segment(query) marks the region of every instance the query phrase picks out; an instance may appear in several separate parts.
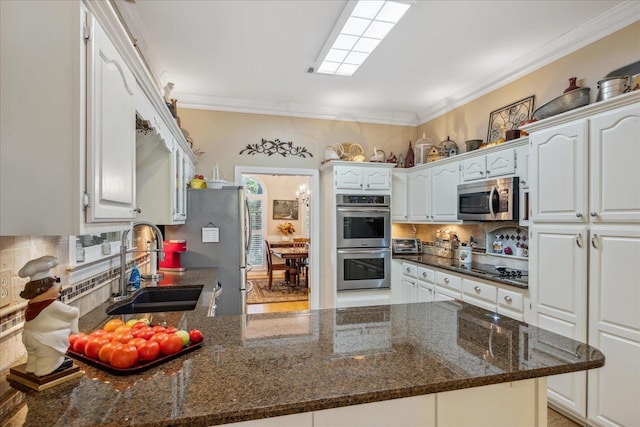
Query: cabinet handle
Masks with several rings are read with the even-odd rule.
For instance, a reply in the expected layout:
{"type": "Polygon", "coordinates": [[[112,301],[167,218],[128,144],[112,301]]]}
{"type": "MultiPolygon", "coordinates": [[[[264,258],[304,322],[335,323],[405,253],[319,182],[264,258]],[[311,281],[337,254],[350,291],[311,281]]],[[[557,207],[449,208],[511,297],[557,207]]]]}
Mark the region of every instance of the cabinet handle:
{"type": "Polygon", "coordinates": [[[598,236],[597,234],[594,234],[591,239],[591,243],[593,248],[597,249],[598,248],[596,244],[596,243],[598,236]]]}
{"type": "Polygon", "coordinates": [[[576,243],[579,248],[582,248],[582,237],[581,233],[577,235],[576,239],[576,243]]]}
{"type": "Polygon", "coordinates": [[[410,269],[408,266],[406,269],[407,273],[411,272],[410,271],[410,269]]]}
{"type": "Polygon", "coordinates": [[[476,292],[476,293],[480,293],[481,289],[479,286],[475,286],[474,289],[476,292]]]}
{"type": "Polygon", "coordinates": [[[137,207],[139,208],[134,209],[134,212],[139,214],[140,212],[141,214],[142,209],[141,211],[141,207],[137,207]]]}
{"type": "Polygon", "coordinates": [[[526,183],[526,180],[523,180],[519,182],[523,185],[526,185],[527,181],[526,183]]]}
{"type": "Polygon", "coordinates": [[[427,276],[426,272],[424,272],[423,271],[422,276],[426,278],[427,276]]]}
{"type": "Polygon", "coordinates": [[[479,175],[483,175],[486,173],[483,171],[478,172],[481,174],[479,175]]]}
{"type": "Polygon", "coordinates": [[[367,184],[367,188],[370,188],[370,184],[367,184]]]}
{"type": "Polygon", "coordinates": [[[512,298],[509,296],[505,296],[504,299],[507,303],[511,303],[512,302],[512,298]]]}
{"type": "Polygon", "coordinates": [[[597,217],[597,212],[591,212],[590,215],[592,217],[597,217]]]}
{"type": "Polygon", "coordinates": [[[581,218],[583,216],[582,213],[578,212],[576,212],[576,216],[577,218],[581,218]]]}
{"type": "Polygon", "coordinates": [[[444,283],[449,283],[449,278],[444,277],[446,278],[444,278],[444,283]]]}

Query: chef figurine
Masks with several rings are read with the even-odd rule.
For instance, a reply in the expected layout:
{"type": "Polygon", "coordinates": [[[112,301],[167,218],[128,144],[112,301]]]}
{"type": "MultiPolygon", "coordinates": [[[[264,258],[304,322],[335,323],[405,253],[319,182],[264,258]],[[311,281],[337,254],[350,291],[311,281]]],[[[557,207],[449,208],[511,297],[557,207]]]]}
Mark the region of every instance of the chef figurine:
{"type": "Polygon", "coordinates": [[[20,296],[29,300],[25,313],[26,322],[24,327],[22,340],[27,352],[26,372],[40,376],[62,371],[74,365],[72,360],[65,355],[69,345],[69,334],[78,333],[79,308],[69,306],[58,300],[61,286],[58,279],[49,276],[49,270],[59,264],[59,259],[52,256],[44,256],[27,262],[18,273],[20,277],[30,277],[30,281],[26,285],[20,296]]]}

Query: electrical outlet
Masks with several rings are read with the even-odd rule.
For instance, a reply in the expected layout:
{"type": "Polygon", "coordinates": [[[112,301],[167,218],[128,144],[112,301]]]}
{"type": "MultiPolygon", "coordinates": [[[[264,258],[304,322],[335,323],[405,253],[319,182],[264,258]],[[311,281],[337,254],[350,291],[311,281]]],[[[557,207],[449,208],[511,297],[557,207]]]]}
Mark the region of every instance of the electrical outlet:
{"type": "Polygon", "coordinates": [[[0,272],[0,308],[11,304],[13,299],[12,296],[11,270],[4,270],[0,272]]]}

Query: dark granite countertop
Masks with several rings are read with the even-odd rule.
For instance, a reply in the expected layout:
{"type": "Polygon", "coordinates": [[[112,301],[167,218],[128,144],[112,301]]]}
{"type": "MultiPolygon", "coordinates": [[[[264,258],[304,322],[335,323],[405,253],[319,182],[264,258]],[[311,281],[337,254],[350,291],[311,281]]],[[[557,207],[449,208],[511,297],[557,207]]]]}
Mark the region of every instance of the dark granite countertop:
{"type": "MultiPolygon", "coordinates": [[[[114,426],[133,425],[156,426],[206,426],[323,409],[560,374],[604,366],[604,356],[600,351],[586,345],[505,317],[494,319],[494,314],[459,301],[406,304],[282,313],[206,317],[216,274],[208,269],[193,269],[173,281],[177,284],[205,283],[205,288],[195,311],[153,314],[153,322],[175,325],[186,329],[199,328],[205,336],[204,347],[136,375],[117,376],[81,362],[76,362],[85,373],[83,377],[41,392],[19,391],[11,398],[26,412],[25,426],[114,426]]],[[[80,328],[87,332],[102,326],[108,317],[104,313],[107,303],[81,318],[80,328]]]]}
{"type": "Polygon", "coordinates": [[[444,269],[451,271],[489,280],[523,289],[528,289],[528,277],[524,277],[516,279],[501,277],[497,274],[496,266],[492,265],[473,262],[471,265],[467,264],[462,264],[453,259],[445,258],[432,255],[423,254],[413,255],[404,255],[394,254],[393,259],[403,259],[432,267],[444,269]]]}

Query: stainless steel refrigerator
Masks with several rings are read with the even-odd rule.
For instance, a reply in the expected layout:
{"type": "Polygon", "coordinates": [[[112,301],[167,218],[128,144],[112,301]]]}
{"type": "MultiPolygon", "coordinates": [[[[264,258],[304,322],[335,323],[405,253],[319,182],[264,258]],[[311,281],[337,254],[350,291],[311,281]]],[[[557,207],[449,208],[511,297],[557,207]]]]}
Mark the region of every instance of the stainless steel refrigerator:
{"type": "Polygon", "coordinates": [[[246,272],[248,220],[243,187],[230,186],[219,189],[187,189],[187,222],[183,225],[166,227],[165,234],[167,240],[186,239],[187,251],[181,254],[181,264],[186,268],[218,267],[218,281],[222,287],[221,293],[216,300],[215,315],[245,313],[247,287],[246,272]],[[211,242],[214,238],[217,227],[218,242],[211,242]]]}

